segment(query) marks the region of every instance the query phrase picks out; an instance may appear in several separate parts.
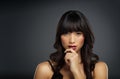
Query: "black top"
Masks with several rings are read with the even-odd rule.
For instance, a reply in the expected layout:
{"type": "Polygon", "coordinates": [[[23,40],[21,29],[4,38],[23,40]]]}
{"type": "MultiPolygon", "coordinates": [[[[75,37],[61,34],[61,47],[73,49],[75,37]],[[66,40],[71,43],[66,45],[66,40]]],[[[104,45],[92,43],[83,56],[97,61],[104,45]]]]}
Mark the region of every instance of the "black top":
{"type": "Polygon", "coordinates": [[[51,67],[54,74],[53,75],[51,79],[63,79],[63,78],[62,74],[58,71],[55,71],[55,70],[50,60],[48,60],[49,63],[51,67]]]}

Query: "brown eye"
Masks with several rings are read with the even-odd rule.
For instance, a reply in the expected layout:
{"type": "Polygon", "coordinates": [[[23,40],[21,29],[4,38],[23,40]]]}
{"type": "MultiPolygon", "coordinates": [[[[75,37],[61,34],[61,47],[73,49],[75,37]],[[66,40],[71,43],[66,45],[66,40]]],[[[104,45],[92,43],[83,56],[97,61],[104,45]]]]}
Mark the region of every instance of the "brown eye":
{"type": "Polygon", "coordinates": [[[77,35],[81,35],[83,33],[81,32],[76,32],[77,35]]]}

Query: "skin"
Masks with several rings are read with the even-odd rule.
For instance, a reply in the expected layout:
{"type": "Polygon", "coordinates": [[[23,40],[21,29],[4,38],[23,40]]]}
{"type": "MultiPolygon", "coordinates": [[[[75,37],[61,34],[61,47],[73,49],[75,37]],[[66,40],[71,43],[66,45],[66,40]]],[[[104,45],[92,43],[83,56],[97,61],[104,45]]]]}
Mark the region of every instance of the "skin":
{"type": "MultiPolygon", "coordinates": [[[[63,76],[63,79],[86,79],[86,78],[83,68],[83,63],[82,65],[80,58],[81,60],[80,50],[82,47],[84,43],[84,38],[85,40],[83,33],[81,32],[68,32],[68,33],[61,35],[61,42],[64,48],[66,49],[64,53],[66,53],[65,57],[64,58],[66,63],[62,69],[61,68],[60,72],[63,76]]],[[[34,77],[34,79],[51,79],[53,74],[53,72],[51,68],[51,67],[48,62],[43,62],[41,63],[37,66],[34,77]]],[[[108,79],[108,68],[105,62],[99,62],[97,63],[96,63],[94,71],[92,72],[93,76],[94,79],[108,79]]]]}

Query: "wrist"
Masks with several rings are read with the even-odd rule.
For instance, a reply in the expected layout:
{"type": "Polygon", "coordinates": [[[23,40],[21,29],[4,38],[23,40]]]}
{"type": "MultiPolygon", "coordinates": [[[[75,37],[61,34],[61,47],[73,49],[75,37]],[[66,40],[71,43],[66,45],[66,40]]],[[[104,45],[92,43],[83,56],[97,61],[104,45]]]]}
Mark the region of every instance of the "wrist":
{"type": "Polygon", "coordinates": [[[79,69],[74,69],[72,70],[71,70],[75,79],[86,79],[86,77],[83,70],[79,69]]]}
{"type": "Polygon", "coordinates": [[[86,76],[84,75],[80,72],[74,72],[73,74],[75,79],[86,79],[86,76]]]}

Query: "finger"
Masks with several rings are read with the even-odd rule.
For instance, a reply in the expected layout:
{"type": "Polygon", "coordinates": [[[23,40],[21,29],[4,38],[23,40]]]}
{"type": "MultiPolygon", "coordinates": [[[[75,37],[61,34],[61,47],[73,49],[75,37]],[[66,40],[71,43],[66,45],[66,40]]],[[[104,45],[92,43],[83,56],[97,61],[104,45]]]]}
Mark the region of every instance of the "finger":
{"type": "Polygon", "coordinates": [[[71,50],[67,49],[63,52],[67,53],[71,53],[71,50]]]}
{"type": "Polygon", "coordinates": [[[70,64],[70,60],[69,59],[65,59],[66,64],[70,65],[68,64],[70,64]]]}
{"type": "Polygon", "coordinates": [[[66,53],[65,57],[64,58],[64,59],[67,65],[68,64],[69,66],[70,62],[70,59],[72,55],[70,54],[72,53],[66,53]]]}
{"type": "Polygon", "coordinates": [[[66,48],[65,53],[77,53],[72,49],[67,49],[66,48]]]}
{"type": "Polygon", "coordinates": [[[73,57],[73,54],[71,53],[66,53],[66,54],[64,58],[67,63],[71,63],[70,62],[71,57],[73,57]]]}
{"type": "Polygon", "coordinates": [[[67,49],[66,48],[65,53],[72,53],[71,49],[67,49]]]}

